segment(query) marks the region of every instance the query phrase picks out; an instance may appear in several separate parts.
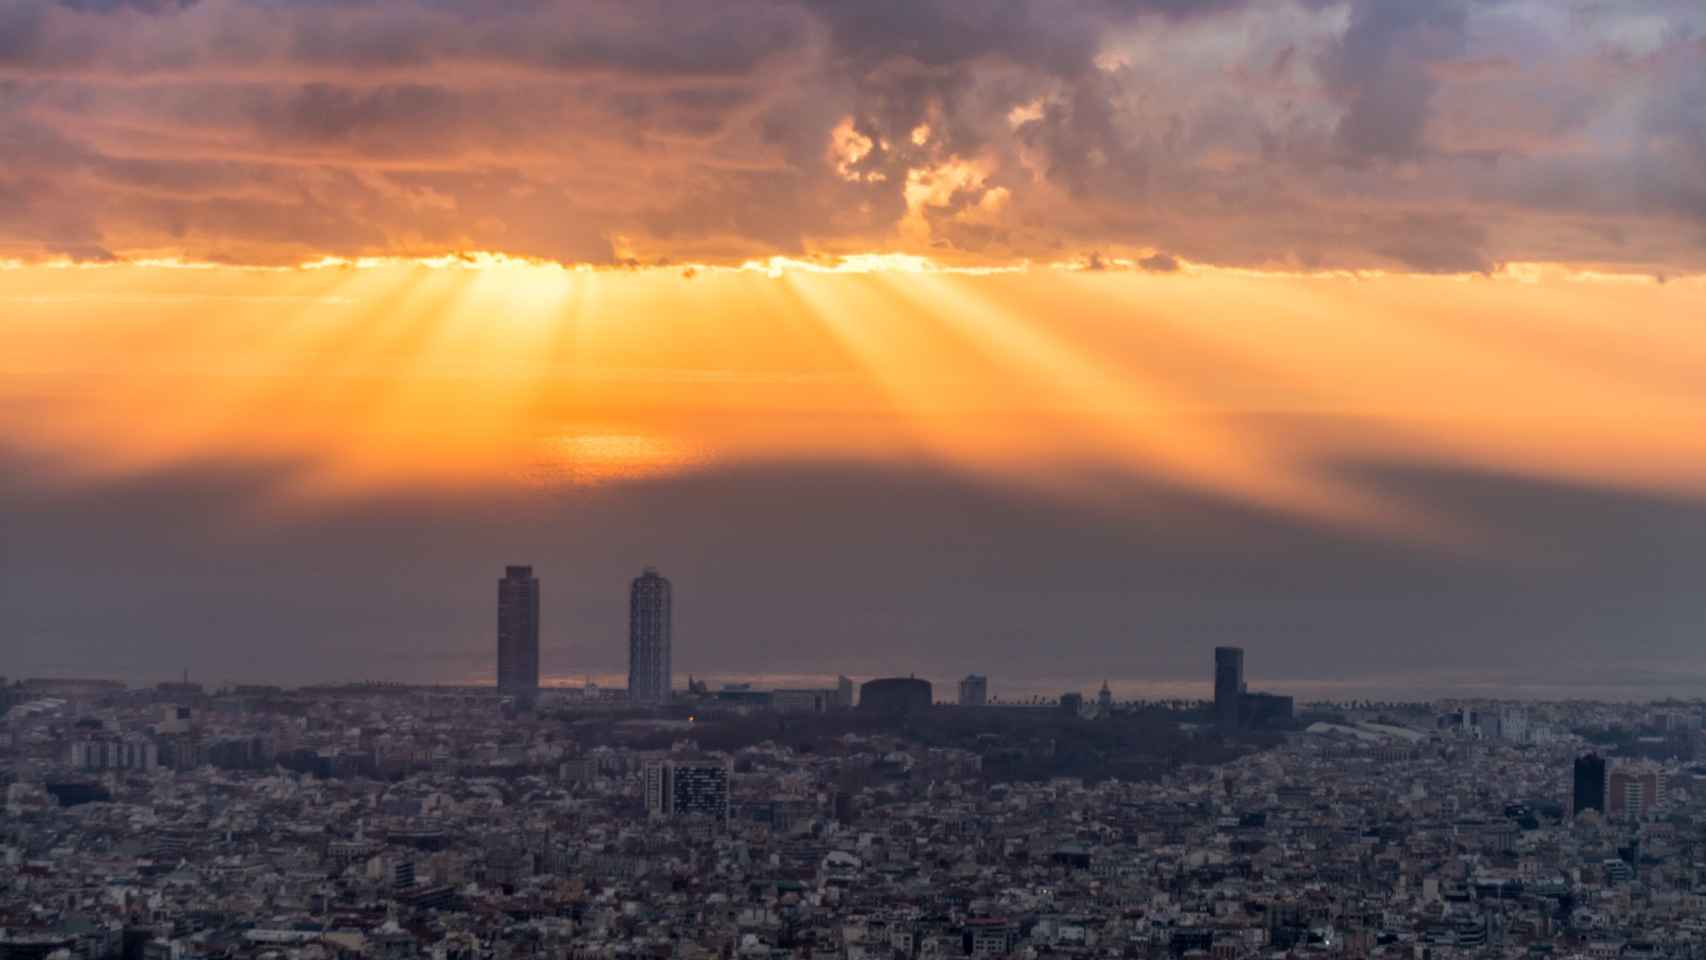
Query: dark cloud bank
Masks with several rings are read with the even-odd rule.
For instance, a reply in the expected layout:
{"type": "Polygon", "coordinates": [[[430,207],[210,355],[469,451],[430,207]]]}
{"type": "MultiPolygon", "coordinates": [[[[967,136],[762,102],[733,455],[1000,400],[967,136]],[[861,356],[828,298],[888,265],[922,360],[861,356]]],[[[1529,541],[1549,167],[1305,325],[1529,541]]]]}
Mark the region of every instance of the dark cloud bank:
{"type": "Polygon", "coordinates": [[[1690,2],[1567,5],[1531,0],[1021,2],[754,0],[714,3],[421,0],[380,4],[270,0],[0,0],[0,258],[172,254],[199,259],[286,263],[328,254],[422,254],[474,247],[569,261],[686,260],[898,248],[964,259],[1072,259],[1093,250],[1238,265],[1480,271],[1510,260],[1559,260],[1658,272],[1698,272],[1706,255],[1706,148],[1698,93],[1706,88],[1706,13],[1690,2]],[[843,168],[829,154],[833,129],[850,121],[864,150],[843,168]],[[909,209],[908,185],[947,185],[909,209]]]}
{"type": "Polygon", "coordinates": [[[0,510],[8,523],[0,554],[6,672],[162,677],[186,667],[209,681],[374,678],[453,681],[490,670],[494,580],[506,562],[532,562],[545,581],[545,670],[555,674],[618,672],[624,664],[625,582],[645,564],[659,564],[677,583],[677,667],[684,672],[992,673],[1010,688],[1032,676],[1168,681],[1200,679],[1213,644],[1244,644],[1254,677],[1277,684],[1458,672],[1462,676],[1560,682],[1644,677],[1658,664],[1674,679],[1696,664],[1705,603],[1695,586],[1706,563],[1706,507],[1663,497],[1421,465],[1345,465],[1363,484],[1400,493],[1499,534],[1504,547],[1448,552],[1332,532],[1212,497],[1125,479],[1107,481],[1105,507],[1073,505],[924,469],[798,464],[726,469],[625,486],[458,498],[388,496],[289,519],[267,519],[266,502],[291,476],[288,465],[182,466],[134,478],[70,486],[31,484],[51,473],[10,456],[0,466],[0,510]]]}

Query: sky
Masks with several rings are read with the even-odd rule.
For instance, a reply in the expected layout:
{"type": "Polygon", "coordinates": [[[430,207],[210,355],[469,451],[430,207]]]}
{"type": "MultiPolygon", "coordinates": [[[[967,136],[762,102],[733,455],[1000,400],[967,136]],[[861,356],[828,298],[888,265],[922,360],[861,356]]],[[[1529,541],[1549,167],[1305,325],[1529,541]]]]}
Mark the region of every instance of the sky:
{"type": "Polygon", "coordinates": [[[341,679],[490,682],[497,578],[507,563],[531,563],[544,583],[543,670],[560,683],[624,672],[627,580],[654,564],[675,581],[677,677],[988,676],[997,695],[1112,686],[1125,695],[1204,695],[1213,645],[1242,644],[1252,685],[1308,695],[1692,696],[1706,680],[1706,330],[1706,8],[1662,0],[989,0],[736,0],[725,4],[524,0],[0,0],[0,674],[291,683],[341,679]]]}

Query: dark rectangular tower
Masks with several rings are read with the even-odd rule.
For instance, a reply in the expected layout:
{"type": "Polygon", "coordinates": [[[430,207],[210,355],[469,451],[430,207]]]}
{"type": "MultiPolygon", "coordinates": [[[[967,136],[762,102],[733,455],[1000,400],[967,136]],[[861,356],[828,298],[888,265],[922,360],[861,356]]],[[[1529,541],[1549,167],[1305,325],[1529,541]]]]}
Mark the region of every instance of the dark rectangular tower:
{"type": "Polygon", "coordinates": [[[1575,759],[1573,775],[1572,815],[1579,815],[1589,809],[1597,811],[1603,816],[1606,811],[1606,761],[1596,754],[1591,753],[1575,759]]]}
{"type": "Polygon", "coordinates": [[[1244,651],[1239,647],[1222,646],[1214,648],[1214,713],[1216,728],[1223,733],[1235,733],[1239,728],[1241,701],[1244,687],[1243,668],[1244,651]]]}
{"type": "Polygon", "coordinates": [[[628,688],[630,701],[637,704],[661,706],[669,703],[672,677],[671,658],[671,582],[649,567],[632,582],[630,598],[630,667],[628,688]]]}
{"type": "Polygon", "coordinates": [[[504,578],[498,581],[498,651],[497,682],[500,693],[528,701],[536,698],[539,686],[539,646],[540,590],[539,580],[533,576],[531,566],[507,566],[504,578]]]}

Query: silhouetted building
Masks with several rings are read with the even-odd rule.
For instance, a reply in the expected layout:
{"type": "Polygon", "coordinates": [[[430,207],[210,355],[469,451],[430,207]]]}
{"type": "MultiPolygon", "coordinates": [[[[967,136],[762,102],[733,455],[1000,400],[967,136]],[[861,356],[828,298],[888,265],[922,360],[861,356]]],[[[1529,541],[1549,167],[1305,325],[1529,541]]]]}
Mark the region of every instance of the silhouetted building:
{"type": "Polygon", "coordinates": [[[1591,753],[1576,759],[1574,765],[1572,815],[1579,815],[1587,810],[1594,810],[1603,815],[1606,810],[1606,761],[1596,754],[1591,753]]]}
{"type": "Polygon", "coordinates": [[[160,697],[185,699],[199,697],[205,695],[205,690],[202,684],[186,680],[162,682],[156,685],[156,692],[160,697]]]}
{"type": "Polygon", "coordinates": [[[1240,707],[1244,686],[1243,667],[1244,650],[1238,647],[1223,646],[1214,648],[1214,711],[1216,727],[1223,733],[1231,733],[1239,729],[1240,707]]]}
{"type": "Polygon", "coordinates": [[[968,707],[986,706],[988,684],[987,677],[981,675],[971,674],[961,680],[959,686],[958,705],[968,707]]]}
{"type": "Polygon", "coordinates": [[[630,600],[630,665],[628,690],[631,703],[665,706],[669,701],[671,686],[671,583],[654,568],[648,567],[632,582],[630,600]]]}
{"type": "Polygon", "coordinates": [[[241,697],[276,697],[283,694],[283,688],[276,685],[256,684],[236,684],[230,689],[233,695],[241,697]]]}
{"type": "Polygon", "coordinates": [[[111,795],[104,787],[97,783],[81,782],[49,782],[44,785],[46,792],[54,797],[62,807],[73,807],[89,803],[111,801],[111,795]]]}
{"type": "Polygon", "coordinates": [[[1084,700],[1081,692],[1066,692],[1060,697],[1059,706],[1061,712],[1070,716],[1079,716],[1083,713],[1084,700]]]}
{"type": "Polygon", "coordinates": [[[533,576],[531,566],[507,566],[505,577],[498,582],[498,659],[497,680],[500,693],[529,701],[537,696],[539,684],[539,644],[540,588],[538,579],[533,576]]]}
{"type": "Polygon", "coordinates": [[[1241,694],[1239,708],[1240,728],[1254,730],[1283,728],[1290,725],[1295,716],[1295,706],[1293,697],[1261,692],[1246,692],[1241,694]]]}
{"type": "Polygon", "coordinates": [[[773,691],[756,689],[749,683],[735,683],[724,685],[715,695],[714,699],[720,704],[751,708],[771,708],[775,702],[775,695],[773,691]]]}
{"type": "Polygon", "coordinates": [[[821,689],[778,689],[771,692],[770,706],[777,711],[796,713],[824,713],[832,707],[836,694],[835,690],[821,689]]]}
{"type": "Polygon", "coordinates": [[[843,675],[837,677],[836,698],[836,707],[840,709],[852,709],[855,704],[855,684],[847,677],[843,675]]]}
{"type": "Polygon", "coordinates": [[[861,685],[858,709],[863,712],[892,715],[901,715],[927,711],[933,702],[933,687],[928,681],[910,678],[886,678],[871,680],[861,685]]]}

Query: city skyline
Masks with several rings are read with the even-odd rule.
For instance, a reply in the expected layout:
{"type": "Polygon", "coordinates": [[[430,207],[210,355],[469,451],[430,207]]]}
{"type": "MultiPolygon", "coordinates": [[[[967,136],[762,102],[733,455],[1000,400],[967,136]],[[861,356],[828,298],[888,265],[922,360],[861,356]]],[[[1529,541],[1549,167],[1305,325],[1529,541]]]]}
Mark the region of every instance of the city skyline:
{"type": "Polygon", "coordinates": [[[636,720],[625,701],[601,698],[518,712],[497,692],[393,687],[210,689],[185,679],[135,691],[104,683],[0,682],[9,736],[0,740],[9,827],[0,854],[22,869],[0,875],[0,902],[14,919],[0,927],[0,949],[123,960],[126,945],[148,957],[244,950],[368,948],[394,958],[530,946],[619,956],[640,943],[714,945],[754,931],[754,887],[812,895],[765,905],[809,932],[816,953],[856,956],[878,922],[899,960],[1082,952],[1093,930],[1133,959],[1202,954],[1249,960],[1292,949],[1398,960],[1425,948],[1441,955],[1556,956],[1582,944],[1611,957],[1627,943],[1664,944],[1683,957],[1695,943],[1696,830],[1706,819],[1696,760],[1706,745],[1706,700],[1622,707],[1603,703],[1337,705],[1229,738],[1216,731],[1214,705],[1123,705],[1074,695],[1056,706],[922,709],[923,680],[896,677],[867,684],[874,709],[818,698],[695,693],[690,713],[636,720]],[[1032,896],[1042,909],[1018,923],[977,900],[1032,896]],[[524,916],[514,915],[520,889],[579,918],[524,916]],[[88,894],[118,873],[147,901],[88,894]],[[1329,928],[1308,912],[1323,905],[1336,913],[1329,928]]]}
{"type": "Polygon", "coordinates": [[[1706,0],[0,0],[0,960],[1703,960],[1706,937],[1706,0]]]}
{"type": "Polygon", "coordinates": [[[1198,683],[1205,648],[1262,648],[1273,688],[1479,690],[1636,698],[1706,688],[1706,597],[1691,586],[1706,554],[1706,247],[1701,244],[1701,7],[1680,0],[1559,6],[1534,0],[1002,2],[997,16],[943,0],[883,4],[859,18],[820,0],[741,0],[724,10],[578,2],[286,4],[246,0],[43,0],[0,15],[0,229],[0,664],[15,674],[250,677],[448,682],[490,673],[490,573],[519,558],[576,591],[550,607],[540,657],[569,675],[626,670],[625,572],[655,564],[692,589],[692,642],[674,653],[675,674],[919,672],[950,684],[969,671],[1060,686],[1198,683]]]}
{"type": "MultiPolygon", "coordinates": [[[[674,690],[672,664],[673,634],[673,584],[650,565],[630,583],[627,685],[623,689],[630,704],[658,707],[669,706],[674,690]]],[[[540,689],[540,581],[530,565],[508,565],[498,585],[498,623],[496,653],[496,686],[499,693],[530,703],[537,699],[540,689]]],[[[1241,648],[1215,647],[1212,686],[1216,724],[1223,733],[1234,733],[1248,724],[1241,714],[1241,701],[1247,696],[1241,648]]],[[[988,676],[974,673],[960,679],[953,702],[963,707],[1003,702],[999,694],[990,697],[988,676]]],[[[1095,703],[1105,709],[1113,700],[1105,675],[1095,703]]],[[[1076,696],[1082,703],[1081,691],[1071,690],[1060,693],[1061,703],[1076,696]]],[[[831,698],[846,695],[825,685],[819,692],[831,698]]],[[[837,674],[836,688],[846,687],[848,677],[837,674]]],[[[728,683],[727,688],[747,688],[750,683],[728,683]]],[[[583,674],[583,685],[592,685],[591,676],[583,674]]],[[[572,689],[572,682],[554,685],[572,689]]],[[[1035,694],[1030,700],[1045,699],[1035,694]]]]}
{"type": "Polygon", "coordinates": [[[879,921],[899,960],[1082,952],[1093,929],[1132,959],[1202,954],[1253,960],[1292,948],[1398,960],[1424,944],[1443,955],[1524,957],[1589,943],[1597,956],[1615,956],[1623,942],[1664,943],[1682,957],[1695,942],[1696,829],[1706,820],[1697,759],[1706,747],[1706,699],[1629,707],[1599,703],[1331,705],[1224,736],[1213,703],[1128,705],[1072,693],[1053,705],[926,708],[927,682],[898,676],[865,683],[867,706],[790,691],[695,691],[683,711],[637,720],[623,698],[565,699],[546,709],[518,711],[498,691],[365,686],[208,688],[187,678],[133,691],[105,682],[0,681],[7,822],[0,902],[15,919],[0,927],[0,949],[122,960],[126,944],[150,958],[282,945],[420,956],[526,944],[614,957],[641,943],[713,945],[755,928],[754,887],[812,895],[766,905],[810,931],[815,953],[856,956],[879,921]],[[573,925],[514,915],[516,888],[579,916],[573,925]],[[1043,909],[1019,923],[975,901],[1029,895],[1043,909]],[[148,900],[88,895],[118,873],[148,900]],[[1324,904],[1337,913],[1326,928],[1307,911],[1324,904]]]}

